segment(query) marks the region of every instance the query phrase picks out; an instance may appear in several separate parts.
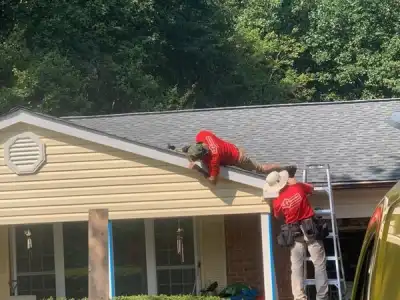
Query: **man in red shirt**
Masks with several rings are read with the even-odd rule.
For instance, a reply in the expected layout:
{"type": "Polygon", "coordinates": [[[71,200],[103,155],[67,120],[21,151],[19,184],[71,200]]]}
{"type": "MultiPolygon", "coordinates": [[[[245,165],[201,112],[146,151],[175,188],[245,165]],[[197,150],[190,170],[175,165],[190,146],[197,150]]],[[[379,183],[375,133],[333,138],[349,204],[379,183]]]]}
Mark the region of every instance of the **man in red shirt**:
{"type": "Polygon", "coordinates": [[[183,150],[187,155],[190,162],[189,168],[194,169],[200,172],[214,184],[215,184],[220,171],[220,166],[229,166],[227,165],[235,166],[248,171],[255,171],[265,173],[275,168],[280,168],[278,164],[266,164],[262,165],[249,158],[246,154],[244,150],[229,142],[225,141],[218,137],[213,132],[206,130],[201,130],[196,136],[196,143],[183,148],[183,150]],[[208,173],[194,163],[199,160],[202,160],[204,164],[208,167],[208,173]]]}
{"type": "Polygon", "coordinates": [[[291,248],[291,273],[292,292],[295,300],[306,300],[307,298],[303,287],[304,279],[304,259],[306,256],[306,247],[310,254],[310,256],[315,268],[316,290],[316,300],[328,300],[328,280],[326,268],[326,255],[322,240],[317,232],[315,220],[315,213],[308,200],[308,195],[312,194],[314,187],[310,184],[295,181],[294,174],[290,174],[285,170],[280,172],[274,171],[268,174],[264,188],[267,193],[279,192],[278,196],[272,203],[273,212],[276,219],[282,214],[286,222],[285,230],[291,230],[291,235],[295,237],[293,243],[287,243],[291,248]]]}

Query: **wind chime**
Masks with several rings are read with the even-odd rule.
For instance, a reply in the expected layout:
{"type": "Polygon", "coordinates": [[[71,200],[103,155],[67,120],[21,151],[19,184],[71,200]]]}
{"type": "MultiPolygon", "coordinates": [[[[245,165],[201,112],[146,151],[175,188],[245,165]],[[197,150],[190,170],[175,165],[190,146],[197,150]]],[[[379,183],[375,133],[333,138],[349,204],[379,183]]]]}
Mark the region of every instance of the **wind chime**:
{"type": "Polygon", "coordinates": [[[30,261],[32,257],[32,240],[31,236],[32,236],[30,229],[29,228],[26,230],[24,230],[24,234],[26,238],[27,242],[27,247],[29,259],[30,261]]]}
{"type": "Polygon", "coordinates": [[[178,228],[176,234],[177,232],[177,253],[180,257],[181,261],[181,263],[184,263],[184,251],[183,238],[184,230],[180,225],[180,219],[178,219],[178,228]]]}

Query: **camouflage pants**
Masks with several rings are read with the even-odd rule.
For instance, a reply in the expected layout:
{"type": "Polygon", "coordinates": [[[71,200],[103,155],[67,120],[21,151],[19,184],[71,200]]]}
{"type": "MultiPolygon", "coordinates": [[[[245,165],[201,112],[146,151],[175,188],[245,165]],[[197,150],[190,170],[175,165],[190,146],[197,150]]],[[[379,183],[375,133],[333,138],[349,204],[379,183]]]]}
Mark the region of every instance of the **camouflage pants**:
{"type": "Polygon", "coordinates": [[[264,173],[264,169],[262,164],[260,164],[254,160],[249,157],[246,153],[244,149],[240,148],[239,149],[239,158],[235,165],[236,167],[249,171],[258,171],[256,172],[264,173]]]}

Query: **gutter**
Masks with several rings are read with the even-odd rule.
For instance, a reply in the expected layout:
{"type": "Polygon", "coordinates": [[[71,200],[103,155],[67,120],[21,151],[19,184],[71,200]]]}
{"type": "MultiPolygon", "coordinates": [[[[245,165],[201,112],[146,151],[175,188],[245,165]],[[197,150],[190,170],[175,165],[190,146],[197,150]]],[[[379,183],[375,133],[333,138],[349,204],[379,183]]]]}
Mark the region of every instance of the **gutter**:
{"type": "Polygon", "coordinates": [[[350,182],[336,182],[332,183],[332,188],[335,190],[347,189],[366,188],[390,188],[399,181],[397,180],[389,180],[387,181],[370,181],[350,182]]]}

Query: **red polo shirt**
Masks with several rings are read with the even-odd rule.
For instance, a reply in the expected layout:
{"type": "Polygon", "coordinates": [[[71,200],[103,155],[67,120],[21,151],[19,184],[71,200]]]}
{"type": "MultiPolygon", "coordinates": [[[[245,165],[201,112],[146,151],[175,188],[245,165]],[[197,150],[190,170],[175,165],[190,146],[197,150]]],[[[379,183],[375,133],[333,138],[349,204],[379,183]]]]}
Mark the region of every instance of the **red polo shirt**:
{"type": "Polygon", "coordinates": [[[232,165],[238,161],[239,157],[239,152],[237,148],[234,144],[227,142],[217,137],[213,132],[206,130],[202,130],[197,134],[196,138],[196,142],[200,142],[206,144],[209,149],[209,153],[202,159],[203,163],[207,165],[209,174],[209,176],[217,176],[220,171],[220,165],[232,165]]]}
{"type": "Polygon", "coordinates": [[[286,224],[289,224],[309,218],[314,216],[314,212],[308,200],[307,195],[312,193],[314,187],[310,184],[298,182],[298,183],[291,185],[286,186],[285,188],[280,191],[279,195],[273,202],[273,206],[274,216],[277,217],[282,213],[284,216],[286,224]]]}

